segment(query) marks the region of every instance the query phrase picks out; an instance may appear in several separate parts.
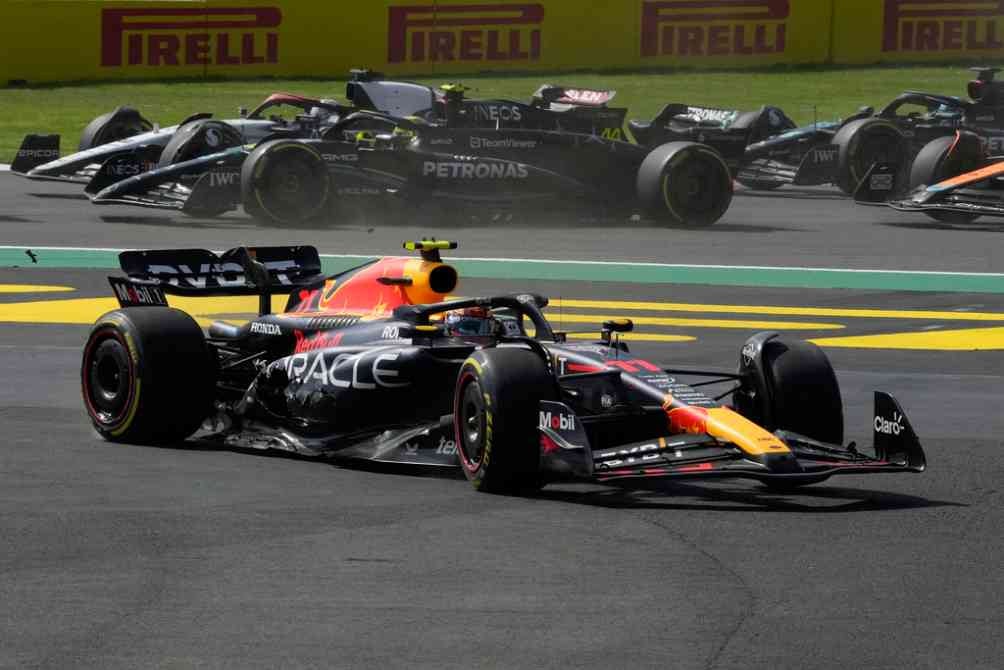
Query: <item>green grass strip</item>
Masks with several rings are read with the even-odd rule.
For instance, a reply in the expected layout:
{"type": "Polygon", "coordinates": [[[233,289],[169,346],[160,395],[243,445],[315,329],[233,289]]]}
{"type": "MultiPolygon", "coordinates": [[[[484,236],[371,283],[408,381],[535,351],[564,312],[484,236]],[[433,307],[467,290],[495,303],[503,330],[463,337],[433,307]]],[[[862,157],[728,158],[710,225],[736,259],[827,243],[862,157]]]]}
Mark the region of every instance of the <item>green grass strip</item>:
{"type": "MultiPolygon", "coordinates": [[[[906,88],[963,96],[969,74],[962,65],[932,67],[900,65],[851,68],[779,68],[762,71],[683,72],[524,74],[509,76],[488,75],[418,78],[419,82],[435,86],[451,81],[462,81],[472,87],[471,97],[528,100],[538,86],[546,82],[594,88],[615,89],[618,93],[613,106],[629,108],[629,118],[650,119],[667,103],[678,102],[736,109],[756,109],[765,104],[779,106],[800,124],[846,117],[863,105],[883,106],[906,88]]],[[[263,79],[259,80],[187,82],[138,82],[42,85],[35,87],[0,89],[0,163],[10,162],[25,133],[61,133],[63,154],[75,151],[82,130],[91,119],[120,105],[134,106],[152,121],[168,127],[196,112],[210,112],[220,119],[234,118],[240,106],[252,108],[274,90],[344,100],[345,80],[263,79]]]]}

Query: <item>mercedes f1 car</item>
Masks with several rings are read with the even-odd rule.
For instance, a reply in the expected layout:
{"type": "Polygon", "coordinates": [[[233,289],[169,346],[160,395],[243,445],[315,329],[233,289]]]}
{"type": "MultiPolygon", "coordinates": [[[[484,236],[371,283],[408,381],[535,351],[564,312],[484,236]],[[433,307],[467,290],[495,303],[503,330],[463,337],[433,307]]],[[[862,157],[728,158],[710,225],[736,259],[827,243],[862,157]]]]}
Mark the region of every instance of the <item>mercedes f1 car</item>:
{"type": "MultiPolygon", "coordinates": [[[[843,128],[872,114],[872,108],[865,108],[842,122],[819,122],[799,128],[780,108],[767,106],[755,111],[741,111],[670,103],[650,122],[632,120],[627,125],[638,143],[647,146],[673,141],[697,141],[713,147],[721,153],[728,164],[736,181],[749,188],[757,190],[772,190],[787,184],[801,185],[848,184],[853,179],[845,174],[850,164],[848,156],[841,157],[849,137],[843,128]]],[[[854,160],[870,164],[884,155],[874,156],[854,156],[854,160]]],[[[854,152],[872,151],[873,145],[868,143],[854,146],[854,152]]]]}
{"type": "Polygon", "coordinates": [[[11,170],[32,179],[89,183],[105,163],[110,164],[105,177],[113,180],[135,175],[157,167],[185,161],[200,155],[259,141],[272,136],[306,136],[321,124],[334,121],[349,110],[335,101],[310,98],[286,93],[273,93],[249,113],[244,109],[240,118],[222,121],[212,119],[209,113],[194,114],[175,126],[160,128],[148,121],[135,109],[122,107],[94,119],[83,132],[77,152],[60,158],[60,135],[27,135],[11,166],[11,170]],[[281,113],[288,113],[291,108],[295,118],[287,119],[281,113]]]}
{"type": "Polygon", "coordinates": [[[163,443],[196,437],[230,447],[286,450],[304,455],[460,467],[477,490],[499,492],[527,491],[553,480],[744,477],[783,487],[814,483],[839,474],[924,471],[925,455],[902,409],[889,394],[875,393],[874,454],[867,454],[845,443],[841,396],[831,364],[816,346],[767,333],[754,336],[742,346],[737,372],[664,367],[632,355],[619,334],[631,330],[631,321],[606,321],[595,342],[569,340],[543,316],[547,298],[529,293],[448,300],[458,283],[457,270],[442,261],[439,251],[456,245],[428,240],[405,244],[422,256],[381,258],[333,276],[323,276],[314,247],[238,248],[219,255],[203,250],[126,251],[119,257],[126,276],[109,278],[121,308],[99,317],[84,346],[81,371],[83,401],[94,428],[107,440],[132,443],[163,443]],[[244,325],[214,322],[206,334],[190,315],[166,305],[168,295],[259,295],[260,315],[244,325]],[[271,294],[290,294],[283,313],[270,314],[271,294]],[[718,382],[725,386],[720,394],[706,391],[718,382]],[[731,408],[719,401],[731,396],[731,408]]]}
{"type": "Polygon", "coordinates": [[[787,184],[804,185],[835,184],[846,193],[853,194],[870,168],[878,162],[894,167],[901,187],[912,182],[911,169],[921,150],[936,139],[954,137],[959,130],[979,135],[996,152],[1004,147],[1004,87],[995,80],[996,68],[972,67],[978,76],[967,85],[970,99],[913,91],[906,91],[876,113],[872,107],[866,107],[841,122],[827,122],[798,127],[779,108],[766,106],[757,111],[745,112],[677,104],[668,105],[651,123],[632,121],[627,125],[639,143],[650,144],[676,140],[693,140],[711,145],[723,154],[738,182],[753,189],[768,190],[787,184]]]}
{"type": "Polygon", "coordinates": [[[61,158],[59,135],[27,135],[12,163],[12,171],[36,179],[86,183],[91,194],[116,181],[234,147],[280,137],[311,137],[346,114],[361,109],[379,111],[399,116],[416,116],[433,122],[448,118],[453,126],[480,127],[516,127],[593,133],[620,139],[626,110],[607,107],[615,92],[547,85],[540,87],[529,103],[498,99],[468,99],[461,84],[444,85],[440,91],[421,84],[384,80],[382,74],[363,70],[353,70],[346,88],[347,106],[330,99],[316,99],[285,93],[275,93],[250,112],[242,108],[240,119],[213,120],[208,113],[194,114],[177,125],[159,129],[133,108],[122,107],[94,119],[83,131],[77,152],[61,158]]]}
{"type": "Polygon", "coordinates": [[[449,117],[441,123],[371,111],[355,111],[323,131],[318,139],[272,139],[252,148],[236,147],[120,180],[92,194],[94,204],[118,203],[179,210],[196,215],[220,214],[242,205],[248,214],[267,223],[292,224],[319,218],[343,218],[361,212],[385,212],[394,200],[410,212],[432,209],[438,218],[495,208],[544,207],[588,209],[590,215],[643,214],[674,224],[702,226],[713,224],[727,211],[732,197],[732,180],[727,166],[713,148],[695,143],[676,142],[649,148],[592,133],[518,128],[473,128],[461,119],[456,126],[449,117]]]}
{"type": "Polygon", "coordinates": [[[1004,146],[1004,83],[994,80],[999,69],[975,66],[976,78],[968,83],[967,91],[970,99],[913,91],[905,92],[871,118],[859,120],[845,128],[847,149],[853,155],[864,147],[873,146],[875,150],[862,154],[867,159],[851,161],[848,165],[846,186],[853,192],[861,186],[866,174],[877,164],[883,164],[879,186],[893,179],[897,190],[889,192],[871,189],[872,196],[895,197],[904,193],[903,189],[931,183],[948,170],[962,171],[988,153],[1000,153],[1004,146]],[[961,144],[956,144],[956,137],[964,137],[961,144]],[[952,159],[946,162],[941,159],[952,154],[952,159]]]}

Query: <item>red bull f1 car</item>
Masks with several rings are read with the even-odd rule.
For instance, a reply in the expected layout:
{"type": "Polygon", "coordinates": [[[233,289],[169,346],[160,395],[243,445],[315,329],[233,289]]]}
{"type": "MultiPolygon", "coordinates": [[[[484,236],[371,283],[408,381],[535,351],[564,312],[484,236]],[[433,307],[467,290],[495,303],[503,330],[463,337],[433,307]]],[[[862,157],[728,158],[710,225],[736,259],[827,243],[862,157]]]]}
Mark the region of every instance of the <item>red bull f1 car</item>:
{"type": "Polygon", "coordinates": [[[224,446],[284,450],[310,456],[460,468],[478,491],[529,492],[551,481],[742,477],[781,487],[815,483],[840,474],[923,472],[925,454],[901,407],[889,394],[875,393],[874,453],[865,453],[844,442],[843,410],[837,380],[825,355],[817,347],[767,332],[754,336],[740,348],[738,370],[721,372],[660,365],[632,354],[620,334],[633,328],[630,321],[607,321],[594,341],[572,341],[544,317],[547,298],[529,293],[448,300],[458,283],[457,271],[438,255],[455,244],[426,240],[405,245],[420,256],[380,258],[332,276],[323,276],[318,255],[313,247],[238,248],[219,255],[205,250],[126,251],[119,257],[126,276],[109,278],[121,307],[98,318],[84,346],[81,370],[83,401],[93,426],[106,440],[158,444],[195,437],[224,446]],[[258,295],[261,313],[245,325],[214,322],[206,333],[188,314],[167,306],[167,295],[258,295]],[[290,295],[282,313],[268,313],[272,294],[290,295]]]}

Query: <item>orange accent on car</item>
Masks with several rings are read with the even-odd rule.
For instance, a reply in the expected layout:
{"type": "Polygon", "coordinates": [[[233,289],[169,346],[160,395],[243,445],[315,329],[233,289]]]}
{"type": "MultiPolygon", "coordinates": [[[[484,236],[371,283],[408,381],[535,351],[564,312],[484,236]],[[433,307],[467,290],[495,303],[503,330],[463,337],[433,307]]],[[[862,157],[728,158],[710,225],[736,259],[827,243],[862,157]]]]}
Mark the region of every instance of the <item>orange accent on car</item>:
{"type": "Polygon", "coordinates": [[[706,408],[691,406],[684,406],[670,409],[668,413],[671,430],[675,433],[699,434],[708,432],[708,424],[709,412],[706,408]]]}
{"type": "Polygon", "coordinates": [[[963,174],[937,184],[938,190],[943,190],[947,188],[969,184],[1004,174],[1004,162],[1000,162],[974,171],[963,174]]]}

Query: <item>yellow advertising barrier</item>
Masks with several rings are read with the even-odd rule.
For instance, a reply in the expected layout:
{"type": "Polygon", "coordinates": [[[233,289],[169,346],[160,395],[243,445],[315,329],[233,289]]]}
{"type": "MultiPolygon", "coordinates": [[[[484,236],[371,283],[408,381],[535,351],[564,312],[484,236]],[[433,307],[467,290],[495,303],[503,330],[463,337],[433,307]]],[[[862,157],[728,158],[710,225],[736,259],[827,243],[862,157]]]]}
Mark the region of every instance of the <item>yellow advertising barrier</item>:
{"type": "Polygon", "coordinates": [[[1004,0],[836,0],[833,48],[833,62],[839,64],[861,64],[883,62],[915,62],[983,59],[993,63],[997,62],[1004,47],[1004,0]]]}
{"type": "Polygon", "coordinates": [[[644,0],[641,4],[640,38],[640,65],[722,67],[823,63],[829,55],[829,27],[831,23],[831,3],[818,0],[732,0],[697,2],[644,0]]]}
{"type": "Polygon", "coordinates": [[[486,5],[483,0],[455,0],[447,4],[390,2],[387,8],[387,60],[381,67],[392,72],[469,71],[511,69],[531,70],[604,69],[633,69],[657,67],[746,67],[785,63],[823,63],[829,55],[830,3],[811,0],[595,0],[587,4],[577,0],[544,0],[534,3],[498,2],[486,5]]]}
{"type": "Polygon", "coordinates": [[[396,75],[454,74],[486,71],[738,67],[755,67],[778,64],[899,62],[997,57],[1004,47],[1004,0],[591,0],[368,0],[361,2],[258,0],[0,0],[0,36],[7,52],[0,64],[0,82],[82,80],[282,76],[344,77],[350,67],[367,67],[396,75]]]}
{"type": "Polygon", "coordinates": [[[382,25],[385,9],[380,2],[362,2],[351,12],[340,12],[341,3],[323,2],[282,3],[275,0],[205,0],[141,2],[102,2],[63,0],[43,2],[0,0],[0,33],[4,38],[8,54],[0,64],[1,80],[53,81],[66,80],[195,78],[210,76],[342,76],[352,63],[381,62],[385,55],[374,26],[382,25]]]}

